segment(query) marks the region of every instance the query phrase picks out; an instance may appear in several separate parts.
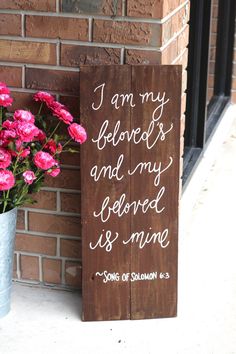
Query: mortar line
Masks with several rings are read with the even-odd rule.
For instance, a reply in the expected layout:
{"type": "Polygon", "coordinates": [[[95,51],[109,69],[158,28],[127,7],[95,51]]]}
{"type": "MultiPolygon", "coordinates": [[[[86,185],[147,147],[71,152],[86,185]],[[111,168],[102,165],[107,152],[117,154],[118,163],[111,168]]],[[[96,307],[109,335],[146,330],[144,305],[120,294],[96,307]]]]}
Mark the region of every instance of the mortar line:
{"type": "Polygon", "coordinates": [[[43,268],[42,255],[40,255],[39,258],[39,281],[42,282],[43,282],[43,268]]]}
{"type": "Polygon", "coordinates": [[[92,42],[93,40],[93,19],[91,18],[89,18],[89,27],[88,32],[89,30],[88,34],[89,38],[89,42],[92,42]]]}
{"type": "MultiPolygon", "coordinates": [[[[84,19],[95,18],[93,19],[103,20],[114,21],[114,18],[112,15],[108,16],[102,15],[77,14],[71,13],[62,13],[58,16],[59,12],[49,12],[37,11],[13,10],[1,9],[1,13],[12,14],[21,14],[26,15],[43,16],[52,17],[73,18],[84,19]]],[[[189,0],[186,0],[185,2],[181,4],[176,8],[164,17],[162,19],[154,18],[156,19],[150,18],[129,17],[117,16],[115,19],[116,21],[133,22],[146,23],[163,24],[166,22],[183,8],[187,5],[189,4],[189,0]]]]}
{"type": "Polygon", "coordinates": [[[25,35],[25,14],[22,13],[21,16],[21,37],[23,37],[24,39],[25,35]]]}

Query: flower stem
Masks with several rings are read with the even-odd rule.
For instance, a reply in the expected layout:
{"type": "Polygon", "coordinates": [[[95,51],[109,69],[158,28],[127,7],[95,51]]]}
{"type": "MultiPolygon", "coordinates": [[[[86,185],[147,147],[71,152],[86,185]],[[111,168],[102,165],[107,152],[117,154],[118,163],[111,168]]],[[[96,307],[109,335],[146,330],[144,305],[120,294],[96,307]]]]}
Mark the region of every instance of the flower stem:
{"type": "Polygon", "coordinates": [[[3,213],[5,212],[8,202],[9,194],[10,190],[9,189],[5,195],[5,191],[3,194],[4,194],[4,200],[3,213]]]}
{"type": "Polygon", "coordinates": [[[43,102],[41,102],[38,113],[37,112],[37,116],[39,116],[41,112],[43,106],[43,102]]]}
{"type": "Polygon", "coordinates": [[[53,131],[50,135],[46,140],[45,144],[43,145],[42,149],[42,151],[48,142],[53,136],[56,132],[59,127],[61,122],[59,121],[53,131]]]}
{"type": "Polygon", "coordinates": [[[62,144],[62,149],[63,151],[64,147],[68,145],[73,139],[71,138],[63,145],[62,144]]]}

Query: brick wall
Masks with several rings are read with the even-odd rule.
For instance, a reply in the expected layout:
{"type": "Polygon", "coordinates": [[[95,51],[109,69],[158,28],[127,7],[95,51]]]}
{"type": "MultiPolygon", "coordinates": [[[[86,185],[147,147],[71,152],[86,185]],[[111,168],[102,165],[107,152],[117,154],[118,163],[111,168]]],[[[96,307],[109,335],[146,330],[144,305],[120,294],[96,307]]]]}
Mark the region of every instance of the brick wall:
{"type": "MultiPolygon", "coordinates": [[[[10,85],[15,101],[13,109],[27,107],[35,111],[31,98],[33,93],[38,90],[46,90],[55,95],[57,99],[66,104],[75,116],[79,116],[79,102],[78,91],[79,65],[84,64],[183,64],[183,81],[181,131],[182,136],[184,129],[184,115],[186,98],[187,60],[189,0],[0,0],[0,79],[10,85]]],[[[80,180],[79,157],[64,155],[62,173],[57,179],[48,179],[41,193],[36,196],[38,203],[33,206],[26,206],[19,211],[16,244],[14,276],[18,281],[49,286],[81,288],[81,246],[80,223],[80,180]]],[[[183,149],[183,138],[181,138],[181,149],[183,149]]]]}

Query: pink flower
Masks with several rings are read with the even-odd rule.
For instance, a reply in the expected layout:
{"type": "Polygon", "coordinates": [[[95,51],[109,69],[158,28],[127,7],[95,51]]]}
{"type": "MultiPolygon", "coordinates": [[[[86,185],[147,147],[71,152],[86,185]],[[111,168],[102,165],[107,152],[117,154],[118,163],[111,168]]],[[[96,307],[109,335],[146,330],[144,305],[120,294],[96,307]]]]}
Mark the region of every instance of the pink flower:
{"type": "Polygon", "coordinates": [[[54,97],[50,94],[46,92],[42,91],[40,91],[36,93],[33,97],[34,100],[37,101],[43,102],[47,104],[48,106],[54,101],[54,97]]]}
{"type": "Polygon", "coordinates": [[[6,191],[10,189],[14,186],[15,182],[15,180],[14,176],[12,172],[8,170],[0,170],[0,191],[6,191]]]}
{"type": "Polygon", "coordinates": [[[0,94],[9,94],[10,92],[10,91],[4,82],[0,82],[0,94]]]}
{"type": "Polygon", "coordinates": [[[28,156],[30,153],[30,149],[28,146],[27,148],[22,150],[19,155],[20,155],[20,157],[24,158],[28,156]]]}
{"type": "Polygon", "coordinates": [[[9,144],[9,140],[6,139],[4,134],[5,132],[6,131],[2,130],[0,132],[0,147],[4,147],[8,145],[9,144]]]}
{"type": "Polygon", "coordinates": [[[4,128],[11,130],[15,130],[17,127],[17,122],[8,120],[5,120],[2,125],[4,128]]]}
{"type": "Polygon", "coordinates": [[[0,106],[7,107],[12,105],[13,99],[8,95],[10,94],[0,94],[0,106]]]}
{"type": "Polygon", "coordinates": [[[38,135],[39,131],[39,130],[35,125],[31,123],[21,122],[19,120],[17,128],[17,132],[21,141],[24,142],[32,142],[34,138],[38,135]]]}
{"type": "Polygon", "coordinates": [[[52,177],[57,177],[61,171],[59,167],[56,168],[49,172],[50,171],[46,172],[46,173],[52,177]]]}
{"type": "Polygon", "coordinates": [[[38,133],[35,137],[35,140],[38,141],[44,141],[46,138],[46,134],[40,129],[38,129],[38,133]]]}
{"type": "Polygon", "coordinates": [[[30,123],[34,124],[35,120],[35,118],[33,114],[29,111],[23,110],[16,110],[14,114],[13,118],[18,121],[30,123]]]}
{"type": "Polygon", "coordinates": [[[34,181],[36,178],[36,177],[33,171],[27,170],[23,173],[23,175],[25,183],[31,185],[34,181]]]}
{"type": "Polygon", "coordinates": [[[53,115],[54,115],[59,118],[59,120],[63,121],[65,124],[69,124],[73,122],[73,117],[67,110],[62,108],[63,109],[57,109],[53,110],[53,115]]]}
{"type": "Polygon", "coordinates": [[[34,162],[37,167],[44,170],[47,170],[51,168],[57,164],[53,157],[48,153],[46,152],[40,151],[36,153],[34,157],[34,162]]]}
{"type": "Polygon", "coordinates": [[[68,128],[69,135],[70,135],[72,139],[73,139],[77,142],[81,144],[84,143],[87,139],[87,135],[85,129],[80,125],[76,123],[72,123],[68,128]]]}
{"type": "Polygon", "coordinates": [[[48,107],[53,111],[57,110],[66,109],[66,107],[62,104],[57,101],[53,101],[48,107]]]}
{"type": "Polygon", "coordinates": [[[0,147],[0,168],[7,168],[11,163],[11,154],[5,149],[0,147]]]}

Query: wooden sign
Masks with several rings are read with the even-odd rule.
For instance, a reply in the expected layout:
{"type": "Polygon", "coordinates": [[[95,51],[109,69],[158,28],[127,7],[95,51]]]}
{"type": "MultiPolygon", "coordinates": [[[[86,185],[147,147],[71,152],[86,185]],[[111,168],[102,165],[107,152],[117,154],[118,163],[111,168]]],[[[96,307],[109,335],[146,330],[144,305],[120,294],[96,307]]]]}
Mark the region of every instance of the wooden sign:
{"type": "Polygon", "coordinates": [[[81,68],[80,78],[81,122],[88,132],[88,140],[81,148],[82,208],[82,242],[83,253],[82,257],[83,277],[82,287],[83,295],[83,320],[141,319],[177,316],[177,269],[178,223],[179,172],[181,77],[182,70],[180,66],[85,66],[81,68]]]}

